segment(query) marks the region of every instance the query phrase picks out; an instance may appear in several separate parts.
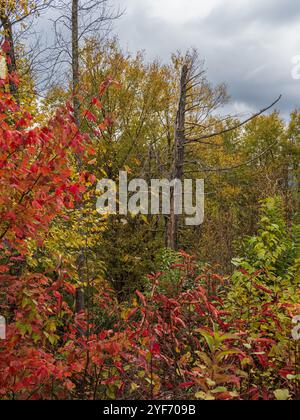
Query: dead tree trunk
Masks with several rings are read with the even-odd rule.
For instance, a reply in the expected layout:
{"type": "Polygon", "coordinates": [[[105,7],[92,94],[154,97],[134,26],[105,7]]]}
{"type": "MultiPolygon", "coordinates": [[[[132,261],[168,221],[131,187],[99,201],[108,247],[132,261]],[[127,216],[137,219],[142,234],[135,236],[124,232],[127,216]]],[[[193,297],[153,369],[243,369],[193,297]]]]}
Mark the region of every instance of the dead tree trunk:
{"type": "MultiPolygon", "coordinates": [[[[17,72],[17,66],[16,59],[14,42],[12,25],[9,18],[2,9],[0,17],[4,32],[4,38],[7,45],[6,48],[6,58],[8,74],[10,76],[14,76],[17,72]]],[[[18,103],[18,85],[14,82],[12,77],[10,77],[9,81],[10,93],[16,100],[18,103]]]]}
{"type": "Polygon", "coordinates": [[[76,123],[79,127],[80,121],[80,117],[79,113],[80,109],[80,104],[78,96],[79,90],[79,27],[78,23],[79,15],[79,0],[73,0],[72,3],[72,75],[73,95],[73,99],[74,115],[76,123]]]}
{"type": "MultiPolygon", "coordinates": [[[[79,19],[79,0],[72,0],[72,80],[73,100],[74,116],[76,124],[79,129],[80,125],[80,102],[78,97],[80,80],[79,71],[79,27],[78,23],[79,19]]],[[[81,250],[78,256],[77,261],[77,270],[80,283],[84,284],[84,264],[85,260],[84,255],[84,250],[81,250]]],[[[76,290],[76,313],[79,313],[85,309],[84,289],[81,287],[76,290]]],[[[80,158],[78,156],[77,161],[78,170],[80,170],[82,165],[80,158]]]]}
{"type": "MultiPolygon", "coordinates": [[[[184,64],[181,71],[180,92],[180,96],[175,126],[175,150],[173,174],[173,178],[182,181],[184,173],[185,145],[185,123],[186,111],[187,91],[189,68],[188,64],[184,64]]],[[[175,201],[175,191],[172,187],[171,194],[171,209],[167,229],[167,247],[168,247],[174,250],[178,250],[178,214],[177,216],[174,207],[175,201]]]]}
{"type": "MultiPolygon", "coordinates": [[[[174,162],[172,174],[172,178],[183,181],[184,173],[184,165],[186,163],[186,149],[194,144],[200,144],[207,147],[215,143],[213,139],[239,129],[247,124],[273,107],[281,98],[281,96],[269,106],[254,114],[245,120],[228,126],[228,116],[223,119],[215,119],[216,125],[208,123],[208,121],[218,107],[224,105],[227,101],[226,89],[222,85],[212,89],[206,79],[205,72],[202,68],[202,64],[195,49],[187,53],[181,70],[180,91],[180,95],[175,126],[174,142],[175,150],[174,162]],[[220,130],[219,123],[224,123],[220,130]]],[[[171,214],[167,221],[166,236],[166,246],[177,251],[179,244],[179,218],[174,207],[175,189],[171,190],[171,214]]],[[[203,162],[197,160],[188,162],[194,169],[189,173],[210,172],[216,172],[233,169],[235,168],[207,168],[203,167],[203,162]]],[[[253,160],[254,161],[265,154],[269,148],[253,160]]],[[[251,162],[246,162],[240,166],[248,165],[251,162]]]]}
{"type": "MultiPolygon", "coordinates": [[[[77,288],[76,291],[76,307],[75,309],[76,313],[79,313],[85,309],[85,299],[84,292],[83,288],[77,288]]],[[[82,249],[79,254],[76,262],[77,264],[77,271],[80,282],[83,283],[84,279],[84,262],[85,258],[84,257],[84,252],[82,249]]]]}

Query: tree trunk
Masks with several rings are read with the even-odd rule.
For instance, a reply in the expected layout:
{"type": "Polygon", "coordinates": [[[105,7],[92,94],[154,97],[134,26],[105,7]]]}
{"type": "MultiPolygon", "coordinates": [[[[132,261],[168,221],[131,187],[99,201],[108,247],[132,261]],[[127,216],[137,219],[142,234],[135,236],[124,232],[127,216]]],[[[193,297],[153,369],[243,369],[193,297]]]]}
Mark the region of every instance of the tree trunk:
{"type": "MultiPolygon", "coordinates": [[[[175,152],[174,161],[173,178],[183,181],[185,152],[185,123],[186,109],[187,89],[189,68],[186,63],[182,68],[180,86],[180,97],[175,125],[175,152]]],[[[167,247],[168,247],[174,250],[178,250],[178,231],[179,219],[177,214],[176,216],[174,207],[175,193],[174,188],[172,188],[171,195],[171,210],[167,228],[167,247]]]]}
{"type": "MultiPolygon", "coordinates": [[[[1,21],[4,31],[4,37],[8,47],[7,49],[6,56],[8,75],[11,76],[15,75],[17,72],[17,68],[15,50],[12,25],[9,18],[4,11],[1,11],[1,21]]],[[[10,92],[12,94],[18,103],[18,87],[16,83],[10,78],[9,82],[10,92]]]]}
{"type": "Polygon", "coordinates": [[[72,71],[73,99],[74,115],[76,123],[79,127],[80,121],[80,113],[79,115],[80,108],[80,104],[78,96],[79,90],[79,28],[78,24],[79,8],[79,0],[73,0],[72,3],[72,71]]]}
{"type": "MultiPolygon", "coordinates": [[[[76,124],[79,129],[80,125],[80,102],[78,97],[79,87],[79,28],[78,24],[79,14],[79,0],[72,0],[72,74],[73,100],[74,116],[76,124]]],[[[84,284],[84,252],[82,249],[79,253],[77,260],[77,270],[80,283],[84,284]]],[[[84,292],[83,288],[78,288],[76,292],[76,313],[79,313],[85,309],[85,305],[84,292]]],[[[77,157],[77,161],[78,169],[80,170],[82,165],[79,157],[77,157]]]]}

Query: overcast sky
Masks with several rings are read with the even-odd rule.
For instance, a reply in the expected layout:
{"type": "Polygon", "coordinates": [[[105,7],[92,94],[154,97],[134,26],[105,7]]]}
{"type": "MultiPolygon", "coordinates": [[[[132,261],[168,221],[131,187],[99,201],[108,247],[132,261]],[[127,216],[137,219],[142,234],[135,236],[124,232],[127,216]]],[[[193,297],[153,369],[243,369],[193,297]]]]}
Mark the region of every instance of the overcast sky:
{"type": "Polygon", "coordinates": [[[196,47],[205,61],[209,79],[214,83],[223,82],[227,84],[232,100],[231,110],[246,111],[256,110],[273,101],[279,94],[283,94],[283,99],[278,107],[285,116],[291,110],[300,106],[300,81],[292,78],[292,58],[300,54],[300,2],[296,0],[111,0],[125,9],[125,13],[121,19],[115,23],[114,31],[119,37],[122,46],[132,51],[144,49],[148,59],[159,58],[164,61],[168,61],[171,53],[179,49],[183,51],[190,47],[196,47]]]}

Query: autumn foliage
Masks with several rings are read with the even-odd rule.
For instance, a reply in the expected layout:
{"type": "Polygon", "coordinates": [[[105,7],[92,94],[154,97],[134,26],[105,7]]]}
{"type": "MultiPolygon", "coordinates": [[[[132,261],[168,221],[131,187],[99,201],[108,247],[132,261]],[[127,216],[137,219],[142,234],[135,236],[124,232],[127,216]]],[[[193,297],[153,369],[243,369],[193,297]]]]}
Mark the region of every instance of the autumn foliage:
{"type": "MultiPolygon", "coordinates": [[[[42,250],[52,223],[58,218],[68,219],[70,211],[80,204],[88,182],[91,186],[96,178],[87,171],[80,172],[76,161],[89,162],[94,152],[90,136],[81,133],[74,120],[72,107],[68,104],[57,112],[46,127],[34,126],[29,112],[24,112],[7,93],[1,92],[0,100],[0,313],[7,318],[7,339],[0,341],[0,398],[5,399],[194,399],[208,400],[251,399],[286,399],[299,396],[299,345],[291,339],[292,317],[299,312],[299,291],[295,282],[295,269],[291,269],[291,278],[283,277],[281,285],[275,282],[278,277],[273,266],[259,267],[240,261],[235,276],[225,278],[212,272],[208,267],[199,267],[188,253],[181,252],[167,270],[148,276],[144,289],[138,292],[125,303],[118,302],[115,294],[105,282],[94,287],[94,308],[92,316],[88,310],[75,314],[74,307],[76,285],[63,258],[53,271],[33,270],[27,263],[34,242],[36,250],[42,250]]],[[[109,80],[100,87],[99,97],[92,98],[89,109],[83,110],[82,117],[87,124],[92,124],[94,136],[99,136],[112,122],[105,116],[100,123],[92,108],[102,110],[102,95],[113,82],[109,80]]]]}
{"type": "Polygon", "coordinates": [[[26,265],[29,242],[35,241],[41,248],[50,225],[54,218],[67,209],[71,209],[80,200],[80,196],[84,191],[84,182],[90,175],[86,173],[75,173],[71,161],[73,155],[83,159],[87,158],[92,150],[89,146],[89,138],[81,134],[74,122],[71,106],[59,110],[47,127],[32,127],[30,114],[22,111],[9,94],[1,93],[0,100],[0,140],[1,144],[0,161],[1,220],[0,224],[1,252],[0,272],[1,280],[1,313],[9,320],[7,341],[1,343],[1,396],[16,395],[27,388],[30,392],[36,387],[41,387],[46,375],[49,379],[53,375],[63,375],[64,367],[54,359],[52,353],[46,349],[53,339],[51,335],[57,328],[56,317],[67,316],[71,313],[63,299],[62,292],[74,294],[75,288],[67,283],[68,276],[63,271],[54,282],[44,273],[28,272],[26,265]],[[27,371],[30,366],[31,374],[27,371]]]}

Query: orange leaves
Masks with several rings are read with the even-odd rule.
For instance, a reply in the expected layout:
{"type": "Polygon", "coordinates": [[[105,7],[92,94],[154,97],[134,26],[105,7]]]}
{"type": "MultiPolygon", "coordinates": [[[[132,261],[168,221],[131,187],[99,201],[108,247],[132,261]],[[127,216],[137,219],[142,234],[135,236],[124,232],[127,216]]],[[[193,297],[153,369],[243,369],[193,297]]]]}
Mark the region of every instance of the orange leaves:
{"type": "Polygon", "coordinates": [[[98,126],[101,131],[102,132],[106,131],[109,127],[113,126],[114,122],[113,116],[111,115],[109,115],[105,117],[102,123],[98,126]]]}
{"type": "Polygon", "coordinates": [[[103,122],[103,124],[102,122],[99,126],[99,128],[101,131],[105,131],[107,128],[107,124],[103,122]]]}

